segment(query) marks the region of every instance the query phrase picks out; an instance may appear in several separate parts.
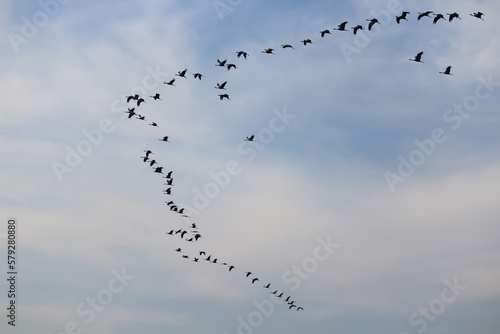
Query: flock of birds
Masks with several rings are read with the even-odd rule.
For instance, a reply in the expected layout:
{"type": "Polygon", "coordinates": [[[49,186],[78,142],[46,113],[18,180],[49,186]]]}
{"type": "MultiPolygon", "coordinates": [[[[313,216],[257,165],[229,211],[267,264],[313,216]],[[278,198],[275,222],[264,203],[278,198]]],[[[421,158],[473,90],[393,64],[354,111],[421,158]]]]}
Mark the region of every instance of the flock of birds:
{"type": "MultiPolygon", "coordinates": [[[[178,229],[173,229],[165,233],[169,236],[177,237],[186,242],[196,243],[202,236],[196,223],[190,221],[185,208],[179,207],[173,200],[169,199],[165,202],[171,212],[175,213],[184,218],[188,225],[184,228],[178,229]]],[[[165,172],[163,167],[153,158],[154,154],[151,150],[144,150],[144,155],[140,157],[144,163],[149,165],[154,173],[162,174],[165,188],[163,194],[171,197],[174,185],[173,171],[165,172]]],[[[194,255],[186,253],[183,249],[179,247],[173,250],[180,254],[182,258],[196,263],[205,262],[226,267],[229,273],[238,268],[234,265],[220,260],[213,255],[201,250],[194,255]]],[[[126,97],[127,104],[133,104],[126,112],[129,119],[136,119],[142,121],[147,121],[145,116],[137,112],[138,108],[147,103],[144,97],[135,94],[126,97]]],[[[282,298],[287,304],[289,309],[293,309],[298,311],[303,310],[302,306],[297,305],[291,296],[286,296],[284,291],[275,288],[271,289],[271,282],[262,286],[278,298],[282,298]]],[[[344,21],[332,30],[347,31],[352,30],[355,35],[365,28],[360,24],[347,29],[348,21],[344,21]]],[[[444,15],[430,11],[419,13],[417,20],[434,15],[433,24],[446,19],[444,15]]],[[[177,78],[187,79],[187,68],[178,72],[171,80],[162,83],[168,86],[174,86],[177,78]]],[[[227,59],[221,60],[217,58],[215,66],[225,68],[229,71],[238,68],[235,63],[228,63],[227,59]]],[[[254,284],[261,281],[250,271],[243,271],[245,278],[249,279],[250,283],[254,284]]],[[[396,21],[399,25],[403,19],[408,21],[409,11],[403,11],[401,15],[396,16],[396,21]]],[[[368,19],[367,29],[372,30],[373,26],[380,23],[376,18],[368,19]]],[[[227,90],[227,81],[216,83],[214,88],[218,90],[227,90]]],[[[459,13],[447,13],[449,23],[456,19],[461,20],[459,13]]],[[[249,53],[245,51],[236,51],[237,58],[247,59],[249,53]]],[[[411,61],[423,63],[422,58],[424,52],[420,51],[411,61]]],[[[162,101],[160,93],[149,96],[153,101],[162,101]]],[[[483,20],[484,13],[479,12],[469,14],[476,18],[483,20]]],[[[274,55],[275,48],[266,48],[261,53],[274,55]]],[[[221,101],[225,99],[230,100],[228,93],[222,93],[217,96],[221,101]]],[[[320,35],[323,39],[327,34],[331,34],[330,29],[320,30],[320,35]]],[[[305,39],[300,42],[305,46],[315,43],[310,39],[305,39]]],[[[192,74],[195,79],[201,80],[205,76],[197,72],[192,74]]],[[[292,44],[281,44],[282,49],[294,49],[292,44]]],[[[162,136],[159,140],[170,144],[169,136],[162,136]]],[[[441,74],[452,75],[450,65],[441,74]]],[[[251,135],[244,138],[245,141],[254,141],[255,136],[251,135]]],[[[152,120],[148,125],[155,127],[160,127],[152,120]]]]}

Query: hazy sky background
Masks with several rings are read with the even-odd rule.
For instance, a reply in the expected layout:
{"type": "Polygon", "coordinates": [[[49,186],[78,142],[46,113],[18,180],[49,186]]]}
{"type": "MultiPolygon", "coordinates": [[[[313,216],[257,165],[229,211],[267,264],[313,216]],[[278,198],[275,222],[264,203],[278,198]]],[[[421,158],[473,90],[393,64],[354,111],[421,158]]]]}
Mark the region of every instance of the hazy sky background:
{"type": "Polygon", "coordinates": [[[388,334],[392,333],[495,334],[500,326],[500,206],[499,106],[500,102],[500,3],[496,1],[392,1],[228,1],[64,1],[0,1],[0,86],[1,226],[1,272],[6,273],[6,230],[8,217],[18,218],[18,316],[15,330],[6,324],[7,281],[1,279],[2,333],[61,333],[72,321],[82,333],[301,333],[388,334]],[[204,238],[189,244],[164,232],[188,226],[181,216],[170,211],[164,202],[171,199],[183,207],[194,207],[189,219],[197,223],[204,238]],[[300,313],[278,304],[268,317],[254,306],[271,296],[263,285],[268,282],[305,308],[300,313]],[[105,295],[117,271],[134,277],[91,319],[87,299],[105,295]],[[165,171],[174,171],[173,196],[162,195],[163,179],[139,158],[149,148],[165,171]],[[218,194],[203,202],[199,197],[232,160],[240,168],[225,187],[210,188],[218,194]],[[193,255],[201,250],[237,267],[230,273],[225,266],[186,260],[173,250],[178,247],[193,255]],[[126,118],[126,96],[143,90],[146,102],[137,109],[149,122],[126,118]],[[432,22],[431,18],[416,19],[419,12],[428,10],[444,14],[458,11],[462,20],[432,22]],[[321,238],[339,245],[323,262],[315,259],[321,238]],[[382,23],[355,36],[350,28],[375,17],[382,23]],[[220,101],[214,84],[225,81],[230,100],[220,101]],[[88,150],[81,160],[68,165],[68,151],[88,150]],[[305,278],[292,273],[292,267],[315,264],[305,278]],[[187,68],[187,79],[176,77],[175,88],[162,84],[187,68]],[[214,66],[219,58],[239,67],[231,70],[214,66]],[[395,16],[409,10],[408,20],[396,25],[395,16]],[[252,271],[261,281],[252,285],[244,271],[252,271]],[[423,64],[408,61],[423,50],[423,64]],[[350,32],[332,30],[345,20],[350,32]],[[250,53],[247,59],[235,57],[239,49],[250,53]],[[94,133],[95,144],[89,145],[85,133],[94,133]],[[484,22],[468,14],[483,11],[484,22]],[[453,76],[439,74],[451,64],[453,76]],[[264,48],[275,48],[275,55],[262,54],[264,48]],[[149,96],[159,92],[163,101],[153,101],[149,96]],[[333,32],[321,39],[319,32],[326,28],[333,32]],[[255,133],[256,145],[243,141],[255,133]],[[308,37],[315,44],[303,46],[300,41],[308,37]],[[456,296],[446,283],[459,285],[456,296]],[[291,116],[280,124],[277,114],[291,116]],[[195,71],[204,75],[201,81],[193,78],[195,71]],[[295,49],[282,49],[281,44],[292,44],[295,49]],[[170,144],[157,140],[168,135],[170,144]],[[160,128],[147,125],[154,120],[160,128]]]}

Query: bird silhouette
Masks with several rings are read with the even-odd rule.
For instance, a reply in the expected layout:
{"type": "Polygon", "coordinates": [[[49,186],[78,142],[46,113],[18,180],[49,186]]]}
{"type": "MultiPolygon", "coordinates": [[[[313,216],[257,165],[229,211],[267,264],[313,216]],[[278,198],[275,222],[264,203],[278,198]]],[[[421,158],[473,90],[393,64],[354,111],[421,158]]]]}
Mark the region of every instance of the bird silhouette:
{"type": "Polygon", "coordinates": [[[270,283],[268,283],[268,284],[263,287],[265,288],[270,288],[270,283]]]}
{"type": "Polygon", "coordinates": [[[128,111],[123,112],[126,113],[130,114],[129,115],[128,117],[129,119],[133,116],[136,115],[138,115],[134,112],[135,108],[130,109],[129,107],[128,111]]]}
{"type": "Polygon", "coordinates": [[[450,14],[451,13],[447,13],[448,17],[449,15],[449,22],[450,22],[454,21],[452,20],[456,18],[456,19],[460,19],[461,21],[461,19],[458,13],[454,12],[450,14]]]}
{"type": "Polygon", "coordinates": [[[445,70],[444,72],[439,72],[439,73],[447,75],[453,75],[451,72],[451,70],[452,66],[448,66],[445,70]]]}
{"type": "Polygon", "coordinates": [[[237,69],[236,65],[234,64],[227,64],[227,68],[228,72],[231,68],[237,69]]]}
{"type": "Polygon", "coordinates": [[[225,67],[227,60],[225,59],[222,61],[221,62],[218,58],[217,60],[217,64],[215,66],[225,67]]]}
{"type": "Polygon", "coordinates": [[[149,124],[147,124],[155,127],[158,127],[157,123],[153,122],[149,124]]]}
{"type": "Polygon", "coordinates": [[[483,20],[484,13],[480,12],[474,12],[476,13],[470,14],[470,15],[476,18],[480,19],[484,21],[484,18],[483,20]]]}
{"type": "Polygon", "coordinates": [[[252,284],[253,284],[257,281],[259,281],[259,279],[257,278],[253,278],[252,280],[252,284]]]}
{"type": "Polygon", "coordinates": [[[246,59],[248,55],[248,53],[244,51],[237,51],[237,57],[240,58],[242,56],[246,59]]]}
{"type": "Polygon", "coordinates": [[[176,75],[177,76],[181,77],[186,78],[185,75],[187,71],[187,69],[185,69],[183,70],[178,72],[176,75]]]}
{"type": "Polygon", "coordinates": [[[221,89],[225,89],[223,90],[227,89],[225,87],[227,83],[227,81],[225,81],[221,84],[217,83],[215,87],[213,88],[221,89]]]}
{"type": "Polygon", "coordinates": [[[179,252],[183,251],[180,249],[182,248],[178,248],[174,251],[179,252]]]}
{"type": "Polygon", "coordinates": [[[353,33],[356,35],[359,30],[364,30],[363,26],[362,25],[358,25],[354,27],[351,27],[352,30],[353,28],[353,33]]]}
{"type": "Polygon", "coordinates": [[[280,46],[284,49],[286,48],[290,48],[294,49],[292,45],[288,44],[285,44],[280,46]]]}
{"type": "Polygon", "coordinates": [[[136,117],[136,119],[142,120],[146,120],[145,117],[145,116],[137,114],[136,117]]]}
{"type": "Polygon", "coordinates": [[[305,39],[301,41],[305,47],[307,44],[312,44],[314,43],[310,40],[312,39],[305,39]]]}
{"type": "Polygon", "coordinates": [[[322,38],[327,34],[331,34],[331,33],[328,29],[324,29],[326,30],[320,31],[320,33],[322,38]]]}
{"type": "Polygon", "coordinates": [[[396,20],[397,24],[401,24],[400,23],[401,20],[405,20],[409,21],[408,20],[406,17],[406,16],[411,13],[407,11],[403,11],[401,15],[400,16],[396,16],[396,20]]]}
{"type": "Polygon", "coordinates": [[[229,267],[229,271],[230,271],[235,268],[233,265],[230,265],[229,267]]]}
{"type": "Polygon", "coordinates": [[[445,15],[439,14],[435,14],[435,16],[433,20],[433,24],[435,24],[441,19],[446,20],[444,16],[445,15]]]}
{"type": "Polygon", "coordinates": [[[133,95],[130,95],[126,97],[127,104],[128,103],[133,99],[134,100],[135,100],[139,99],[139,95],[137,94],[133,95]]]}
{"type": "MultiPolygon", "coordinates": [[[[163,191],[164,194],[171,195],[171,187],[168,188],[163,191]]],[[[170,209],[175,211],[177,210],[175,209],[170,209]]],[[[161,166],[160,168],[162,168],[161,166]]]]}
{"type": "Polygon", "coordinates": [[[246,272],[246,277],[247,277],[253,273],[251,272],[246,272]]]}
{"type": "Polygon", "coordinates": [[[245,138],[245,141],[253,141],[254,139],[254,135],[252,135],[250,136],[245,138]]]}
{"type": "Polygon", "coordinates": [[[137,101],[137,106],[140,106],[141,103],[145,103],[145,100],[143,98],[139,98],[137,101]]]}
{"type": "Polygon", "coordinates": [[[168,173],[164,178],[170,179],[173,172],[174,171],[169,171],[168,173]]]}
{"type": "Polygon", "coordinates": [[[336,27],[338,28],[332,28],[335,30],[344,31],[348,31],[346,30],[346,26],[348,22],[349,21],[345,21],[343,22],[336,27]]]}
{"type": "Polygon", "coordinates": [[[150,161],[150,166],[154,166],[152,165],[157,164],[156,159],[155,161],[154,159],[150,161]]]}
{"type": "Polygon", "coordinates": [[[200,81],[203,75],[199,73],[194,73],[193,75],[196,80],[197,77],[200,81]]]}
{"type": "Polygon", "coordinates": [[[174,85],[175,79],[174,77],[173,79],[172,79],[168,82],[163,82],[163,84],[166,84],[172,86],[176,86],[174,85]]]}
{"type": "Polygon", "coordinates": [[[422,51],[420,52],[416,55],[414,59],[409,59],[409,60],[417,62],[423,63],[425,62],[421,61],[421,58],[424,52],[422,51]]]}
{"type": "Polygon", "coordinates": [[[150,154],[155,154],[150,150],[144,150],[146,157],[149,157],[150,154]]]}
{"type": "Polygon", "coordinates": [[[170,137],[168,136],[164,136],[163,138],[159,139],[160,141],[169,142],[168,138],[170,137]]]}
{"type": "Polygon", "coordinates": [[[266,48],[268,49],[265,49],[261,52],[267,54],[272,54],[274,55],[273,51],[275,50],[271,48],[266,48]]]}
{"type": "Polygon", "coordinates": [[[143,162],[146,162],[150,159],[147,157],[141,157],[143,156],[139,157],[143,159],[143,162]]]}
{"type": "Polygon", "coordinates": [[[149,96],[155,100],[161,100],[160,95],[159,93],[154,94],[156,95],[151,96],[149,96]]]}
{"type": "Polygon", "coordinates": [[[229,95],[227,94],[220,94],[218,95],[221,101],[225,98],[229,100],[230,100],[229,95]]]}
{"type": "Polygon", "coordinates": [[[372,19],[368,19],[366,20],[370,22],[368,26],[368,29],[370,32],[375,23],[379,23],[379,24],[381,23],[377,20],[379,19],[374,18],[372,19]]]}
{"type": "Polygon", "coordinates": [[[425,16],[426,17],[430,17],[430,14],[433,14],[433,11],[425,11],[427,12],[419,13],[419,14],[417,18],[417,20],[419,20],[423,17],[425,16]]]}
{"type": "Polygon", "coordinates": [[[155,173],[158,173],[163,174],[163,167],[156,167],[154,170],[155,173]]]}

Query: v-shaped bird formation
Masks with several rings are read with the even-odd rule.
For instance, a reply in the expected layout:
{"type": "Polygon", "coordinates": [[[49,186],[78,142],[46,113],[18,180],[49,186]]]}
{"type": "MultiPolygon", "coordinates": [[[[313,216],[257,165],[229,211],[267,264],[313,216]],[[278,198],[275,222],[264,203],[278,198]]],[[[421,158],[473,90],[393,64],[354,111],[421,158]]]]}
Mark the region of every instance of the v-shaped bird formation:
{"type": "MultiPolygon", "coordinates": [[[[172,237],[176,237],[184,242],[194,243],[203,238],[196,223],[191,221],[185,208],[176,204],[172,198],[175,185],[172,171],[164,171],[165,167],[161,166],[154,153],[150,150],[144,150],[144,155],[139,156],[143,163],[149,165],[153,173],[163,175],[161,179],[165,188],[162,193],[167,199],[165,203],[171,213],[181,216],[188,223],[185,228],[169,230],[166,235],[172,237]]],[[[191,254],[178,247],[174,249],[182,258],[196,263],[207,263],[213,265],[218,265],[226,268],[228,273],[238,272],[239,266],[223,261],[218,257],[203,250],[191,254]]],[[[137,94],[124,97],[130,106],[126,112],[128,119],[135,119],[148,122],[149,126],[161,128],[156,122],[148,120],[136,111],[140,107],[148,102],[137,94]]],[[[353,34],[357,34],[361,30],[365,30],[362,23],[348,28],[349,21],[345,21],[330,29],[326,28],[319,32],[321,40],[335,31],[346,32],[352,30],[353,34]]],[[[270,290],[269,293],[283,299],[291,310],[301,311],[304,307],[296,305],[292,297],[281,290],[273,287],[276,284],[266,283],[262,287],[270,290]]],[[[418,13],[417,20],[420,21],[427,17],[431,19],[433,24],[438,24],[439,20],[446,21],[445,15],[428,11],[418,13]]],[[[238,66],[233,63],[228,63],[227,59],[217,59],[214,66],[225,68],[228,72],[232,69],[237,70],[238,66]]],[[[187,79],[188,68],[181,70],[169,81],[162,82],[168,86],[175,86],[176,77],[187,79]]],[[[261,280],[250,271],[241,270],[243,278],[248,279],[250,284],[258,284],[261,280]]],[[[404,10],[400,15],[395,17],[396,23],[400,24],[404,21],[408,21],[408,17],[411,13],[404,10]]],[[[377,18],[366,19],[368,23],[366,28],[370,32],[376,24],[380,24],[377,18]]],[[[409,61],[423,63],[424,51],[420,51],[409,61]]],[[[449,22],[462,19],[458,13],[446,13],[449,22]]],[[[247,52],[240,50],[235,52],[238,58],[247,59],[251,54],[247,52]]],[[[215,84],[214,88],[218,90],[227,90],[228,81],[215,84]]],[[[267,55],[276,55],[274,48],[266,48],[260,52],[267,55]]],[[[163,101],[160,93],[148,96],[154,101],[163,101]]],[[[281,44],[281,49],[295,50],[294,46],[289,43],[281,44]]],[[[219,100],[230,100],[229,93],[218,94],[219,100]]],[[[476,12],[469,15],[475,18],[484,20],[482,12],[476,12]]],[[[171,143],[168,135],[163,134],[158,140],[167,143],[171,143]]],[[[308,38],[300,41],[304,46],[316,44],[308,38]]],[[[453,75],[451,71],[451,65],[439,73],[446,75],[453,75]]],[[[202,80],[205,76],[198,72],[192,74],[194,79],[202,80]]],[[[244,137],[244,141],[251,142],[255,140],[254,134],[244,137]]]]}

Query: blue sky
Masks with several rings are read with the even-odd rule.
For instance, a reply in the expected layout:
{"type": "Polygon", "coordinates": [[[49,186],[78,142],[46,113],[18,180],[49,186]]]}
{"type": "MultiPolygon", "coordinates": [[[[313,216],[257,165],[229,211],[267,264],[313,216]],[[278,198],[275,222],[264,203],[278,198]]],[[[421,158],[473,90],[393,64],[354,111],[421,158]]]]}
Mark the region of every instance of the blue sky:
{"type": "MultiPolygon", "coordinates": [[[[0,250],[5,259],[7,218],[17,218],[19,234],[18,316],[16,329],[1,321],[2,332],[59,333],[63,332],[114,333],[297,333],[498,333],[500,303],[499,182],[500,178],[499,135],[500,72],[499,5],[496,1],[247,1],[128,1],[116,2],[50,0],[1,2],[0,90],[3,107],[0,114],[1,204],[0,250]],[[168,209],[167,199],[187,209],[190,223],[196,222],[203,237],[195,244],[164,234],[172,229],[187,229],[186,220],[168,209]],[[173,170],[173,196],[162,195],[164,180],[139,158],[149,148],[165,171],[173,170]],[[292,297],[305,310],[298,312],[274,303],[265,283],[292,297]],[[147,101],[135,110],[148,120],[126,119],[126,96],[139,92],[147,101]],[[433,24],[431,18],[416,19],[419,12],[428,10],[444,14],[456,11],[463,19],[433,24]],[[358,34],[332,30],[343,21],[349,28],[375,17],[382,23],[358,34]],[[236,268],[230,273],[225,265],[190,261],[201,249],[236,268]],[[230,100],[220,101],[214,85],[226,81],[230,100]],[[214,66],[219,58],[239,67],[231,70],[214,66]],[[396,25],[395,16],[409,10],[408,20],[396,25]],[[261,280],[253,285],[244,273],[250,271],[261,280]],[[423,50],[423,64],[408,61],[423,50]],[[478,11],[485,12],[483,21],[468,15],[478,11]],[[236,58],[239,49],[249,52],[248,59],[236,58]],[[264,48],[275,48],[275,55],[262,54],[264,48]],[[319,32],[326,28],[333,32],[321,39],[319,32]],[[300,41],[308,37],[315,44],[303,46],[300,41]],[[453,76],[439,74],[451,65],[453,76]],[[187,68],[186,80],[174,75],[187,68]],[[173,251],[179,246],[190,260],[173,251]],[[162,84],[175,77],[175,87],[162,84]],[[193,78],[195,71],[204,75],[201,81],[193,78]],[[243,141],[254,133],[256,143],[243,141]],[[292,44],[295,49],[282,49],[281,44],[292,44]],[[162,101],[149,98],[160,92],[162,101]],[[170,144],[157,140],[168,135],[170,144]]],[[[7,305],[7,283],[1,282],[2,305],[7,305]]]]}

